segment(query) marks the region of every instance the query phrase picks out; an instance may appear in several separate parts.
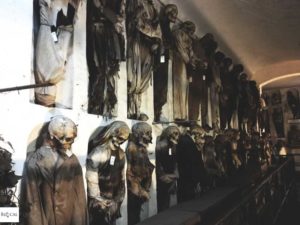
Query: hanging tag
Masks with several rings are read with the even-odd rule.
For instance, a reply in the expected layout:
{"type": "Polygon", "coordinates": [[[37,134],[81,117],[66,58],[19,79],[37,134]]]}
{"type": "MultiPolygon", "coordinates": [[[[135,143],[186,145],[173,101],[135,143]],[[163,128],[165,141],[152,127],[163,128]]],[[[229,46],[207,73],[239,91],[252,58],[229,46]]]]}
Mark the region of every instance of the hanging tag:
{"type": "Polygon", "coordinates": [[[193,82],[193,78],[191,77],[189,77],[189,83],[192,83],[193,82]]]}
{"type": "Polygon", "coordinates": [[[56,32],[51,32],[51,36],[52,36],[54,42],[57,43],[58,41],[57,35],[56,32]]]}
{"type": "Polygon", "coordinates": [[[206,76],[204,74],[203,76],[203,80],[205,81],[206,80],[206,76]]]}
{"type": "Polygon", "coordinates": [[[115,162],[115,158],[117,158],[115,156],[111,156],[110,159],[110,165],[112,165],[113,166],[115,162]]]}
{"type": "Polygon", "coordinates": [[[161,55],[160,59],[160,63],[165,63],[165,55],[161,55]]]}
{"type": "Polygon", "coordinates": [[[169,148],[169,153],[170,157],[172,154],[172,150],[173,149],[169,148]]]}

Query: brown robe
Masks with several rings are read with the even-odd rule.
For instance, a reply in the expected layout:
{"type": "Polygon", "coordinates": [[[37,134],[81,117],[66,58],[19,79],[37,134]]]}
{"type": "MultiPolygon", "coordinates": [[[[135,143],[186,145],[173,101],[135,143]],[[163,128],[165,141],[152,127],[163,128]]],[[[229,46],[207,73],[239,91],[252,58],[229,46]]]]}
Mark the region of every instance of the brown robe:
{"type": "Polygon", "coordinates": [[[149,86],[152,74],[155,51],[161,41],[162,36],[159,22],[157,9],[151,1],[138,0],[126,1],[126,8],[127,52],[127,61],[128,107],[128,118],[138,119],[140,115],[141,102],[142,94],[145,93],[149,86]]]}
{"type": "Polygon", "coordinates": [[[150,162],[147,151],[146,147],[139,145],[132,141],[130,141],[126,150],[127,164],[127,172],[126,170],[127,178],[128,204],[128,225],[132,225],[138,223],[140,220],[140,215],[142,204],[147,200],[145,197],[146,194],[149,194],[152,181],[152,174],[154,169],[154,165],[150,162]]]}
{"type": "Polygon", "coordinates": [[[21,222],[26,225],[88,225],[87,216],[85,190],[83,182],[82,169],[76,156],[72,154],[69,158],[66,154],[57,154],[58,159],[55,161],[55,152],[49,147],[43,146],[27,157],[24,167],[21,194],[21,202],[20,206],[21,210],[21,222]]]}

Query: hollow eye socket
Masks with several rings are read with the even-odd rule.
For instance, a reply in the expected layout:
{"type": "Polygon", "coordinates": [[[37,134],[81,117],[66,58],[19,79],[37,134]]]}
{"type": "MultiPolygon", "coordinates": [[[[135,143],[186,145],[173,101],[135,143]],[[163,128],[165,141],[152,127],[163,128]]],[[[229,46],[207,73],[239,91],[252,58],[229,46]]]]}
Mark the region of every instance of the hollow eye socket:
{"type": "Polygon", "coordinates": [[[121,144],[125,142],[127,140],[125,138],[119,137],[118,139],[121,144]]]}
{"type": "Polygon", "coordinates": [[[59,138],[60,141],[64,141],[69,142],[73,140],[73,137],[67,137],[63,136],[59,138]]]}

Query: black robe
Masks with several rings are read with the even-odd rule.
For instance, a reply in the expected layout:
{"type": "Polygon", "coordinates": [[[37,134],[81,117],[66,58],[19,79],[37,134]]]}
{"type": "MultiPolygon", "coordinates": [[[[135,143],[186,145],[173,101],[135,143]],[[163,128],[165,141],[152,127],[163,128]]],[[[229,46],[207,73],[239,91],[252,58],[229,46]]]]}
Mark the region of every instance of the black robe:
{"type": "Polygon", "coordinates": [[[179,140],[177,147],[177,158],[179,175],[178,188],[178,201],[181,202],[190,200],[196,197],[195,189],[196,189],[198,182],[202,187],[206,186],[207,179],[207,175],[205,170],[202,156],[202,152],[198,150],[197,146],[189,135],[183,135],[179,140]]]}
{"type": "Polygon", "coordinates": [[[116,81],[118,74],[120,61],[125,61],[125,40],[122,34],[117,32],[114,26],[120,18],[124,17],[124,0],[111,0],[109,1],[97,0],[103,6],[97,7],[94,0],[88,0],[87,5],[87,61],[89,72],[89,99],[88,112],[95,114],[111,114],[117,102],[116,89],[116,81]]]}
{"type": "Polygon", "coordinates": [[[160,141],[159,138],[156,147],[155,151],[156,161],[156,168],[157,190],[157,208],[159,212],[170,207],[170,203],[171,195],[176,193],[177,180],[178,176],[178,171],[176,157],[176,146],[171,147],[168,143],[168,140],[164,139],[160,141]],[[173,180],[167,183],[163,176],[172,176],[173,180]]]}

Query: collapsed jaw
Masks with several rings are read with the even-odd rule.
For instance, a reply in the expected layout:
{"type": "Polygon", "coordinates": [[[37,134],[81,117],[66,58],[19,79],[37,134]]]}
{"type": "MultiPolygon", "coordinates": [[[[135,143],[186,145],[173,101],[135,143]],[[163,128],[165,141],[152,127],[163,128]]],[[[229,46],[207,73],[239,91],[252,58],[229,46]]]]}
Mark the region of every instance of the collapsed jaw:
{"type": "Polygon", "coordinates": [[[121,147],[120,146],[121,144],[119,142],[115,141],[113,141],[112,144],[116,150],[117,149],[121,147]]]}
{"type": "Polygon", "coordinates": [[[71,137],[70,141],[59,140],[62,139],[54,136],[54,143],[56,148],[60,150],[67,151],[67,150],[71,150],[71,147],[74,141],[73,137],[72,139],[71,137]]]}
{"type": "Polygon", "coordinates": [[[169,140],[170,143],[174,145],[177,145],[178,143],[178,138],[171,137],[169,140]]]}
{"type": "Polygon", "coordinates": [[[144,147],[148,147],[151,142],[152,144],[152,138],[148,137],[142,137],[139,142],[140,145],[144,147]]]}
{"type": "Polygon", "coordinates": [[[66,151],[71,149],[71,145],[69,144],[62,144],[62,148],[65,152],[66,151]]]}
{"type": "Polygon", "coordinates": [[[129,133],[128,135],[127,133],[119,136],[116,136],[112,138],[112,145],[116,148],[120,148],[120,147],[128,138],[129,133]]]}

